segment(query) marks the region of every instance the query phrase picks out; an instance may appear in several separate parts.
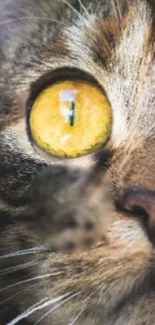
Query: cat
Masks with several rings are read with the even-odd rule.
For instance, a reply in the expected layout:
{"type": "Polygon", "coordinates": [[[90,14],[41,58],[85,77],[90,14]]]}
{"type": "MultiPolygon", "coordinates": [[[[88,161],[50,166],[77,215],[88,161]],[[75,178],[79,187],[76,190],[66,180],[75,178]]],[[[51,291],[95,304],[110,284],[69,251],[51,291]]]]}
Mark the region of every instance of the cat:
{"type": "Polygon", "coordinates": [[[0,0],[0,7],[0,94],[0,300],[0,325],[24,324],[61,325],[146,325],[155,324],[155,256],[154,252],[155,236],[154,220],[155,216],[155,79],[154,41],[155,29],[155,4],[153,0],[22,0],[6,1],[0,0]]]}

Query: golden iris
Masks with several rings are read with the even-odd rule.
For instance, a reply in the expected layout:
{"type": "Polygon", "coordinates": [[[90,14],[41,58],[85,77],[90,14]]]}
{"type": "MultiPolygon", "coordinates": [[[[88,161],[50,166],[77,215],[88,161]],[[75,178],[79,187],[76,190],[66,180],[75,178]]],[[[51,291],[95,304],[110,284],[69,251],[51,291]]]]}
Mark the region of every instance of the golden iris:
{"type": "Polygon", "coordinates": [[[112,111],[109,103],[106,97],[98,87],[86,81],[72,80],[74,81],[62,81],[47,88],[42,91],[33,104],[31,110],[29,123],[31,134],[36,144],[49,154],[52,155],[63,158],[65,157],[72,158],[92,153],[104,145],[110,135],[112,126],[112,111]]]}

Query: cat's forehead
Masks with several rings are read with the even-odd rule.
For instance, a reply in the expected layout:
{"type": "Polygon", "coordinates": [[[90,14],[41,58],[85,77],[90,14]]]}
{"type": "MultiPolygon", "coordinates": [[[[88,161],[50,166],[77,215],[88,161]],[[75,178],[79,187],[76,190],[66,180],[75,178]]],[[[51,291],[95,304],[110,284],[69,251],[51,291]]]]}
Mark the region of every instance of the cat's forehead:
{"type": "Polygon", "coordinates": [[[114,121],[113,126],[113,140],[116,147],[132,138],[138,138],[142,140],[155,136],[154,128],[155,112],[154,108],[155,96],[154,97],[155,90],[154,40],[153,38],[154,18],[154,13],[150,1],[125,1],[126,5],[124,12],[119,5],[115,6],[116,11],[115,13],[111,1],[111,10],[107,19],[92,15],[85,18],[65,32],[66,38],[66,46],[70,52],[70,56],[74,58],[80,68],[92,73],[106,91],[108,97],[112,105],[114,121]]]}

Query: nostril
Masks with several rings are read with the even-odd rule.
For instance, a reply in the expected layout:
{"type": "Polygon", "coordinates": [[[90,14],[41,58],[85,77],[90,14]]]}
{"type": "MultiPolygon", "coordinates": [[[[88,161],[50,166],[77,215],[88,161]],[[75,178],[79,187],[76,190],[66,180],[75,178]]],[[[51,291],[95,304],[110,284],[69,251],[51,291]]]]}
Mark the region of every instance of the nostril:
{"type": "Polygon", "coordinates": [[[134,188],[131,188],[127,189],[124,195],[123,204],[125,209],[130,211],[136,208],[138,208],[143,210],[151,217],[155,219],[155,192],[142,188],[132,187],[134,188]]]}
{"type": "Polygon", "coordinates": [[[154,237],[154,242],[155,240],[155,192],[141,187],[131,187],[126,190],[124,194],[123,201],[123,205],[124,209],[130,212],[136,212],[136,211],[140,212],[144,212],[147,217],[147,224],[148,234],[154,237]]]}

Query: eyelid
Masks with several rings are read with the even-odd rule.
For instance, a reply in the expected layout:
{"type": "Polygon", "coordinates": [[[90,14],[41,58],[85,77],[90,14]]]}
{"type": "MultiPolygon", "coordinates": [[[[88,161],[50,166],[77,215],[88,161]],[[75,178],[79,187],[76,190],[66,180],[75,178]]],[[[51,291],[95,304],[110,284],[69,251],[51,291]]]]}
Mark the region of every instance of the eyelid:
{"type": "Polygon", "coordinates": [[[93,84],[101,90],[106,97],[107,97],[106,93],[104,89],[101,85],[98,80],[95,79],[92,75],[85,71],[76,68],[66,67],[62,67],[49,72],[45,75],[44,75],[36,82],[31,86],[29,94],[28,103],[32,102],[36,101],[35,100],[43,90],[51,86],[57,82],[73,80],[77,81],[80,80],[92,83],[93,84]]]}

